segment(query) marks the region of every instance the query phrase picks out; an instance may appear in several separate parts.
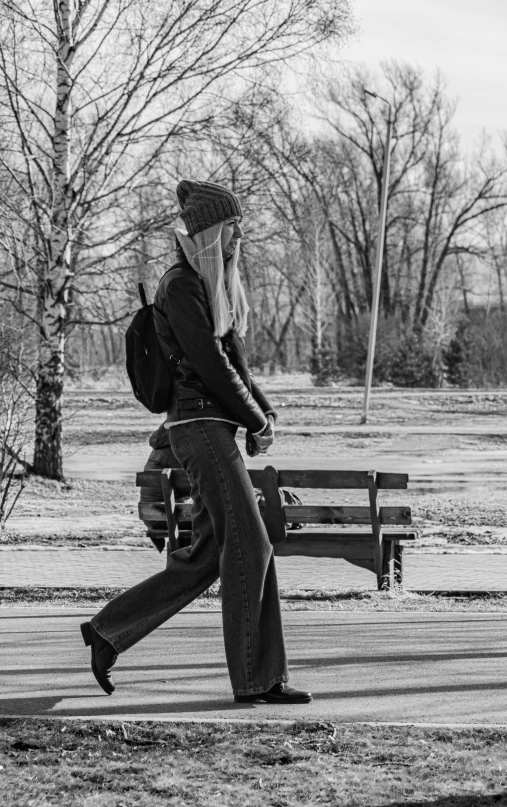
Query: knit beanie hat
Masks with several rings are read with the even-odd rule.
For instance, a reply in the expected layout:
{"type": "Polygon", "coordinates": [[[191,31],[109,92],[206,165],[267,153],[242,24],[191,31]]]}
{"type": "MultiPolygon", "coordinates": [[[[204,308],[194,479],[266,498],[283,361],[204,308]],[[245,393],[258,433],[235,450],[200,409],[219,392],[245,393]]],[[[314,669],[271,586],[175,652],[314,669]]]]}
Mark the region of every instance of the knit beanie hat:
{"type": "Polygon", "coordinates": [[[222,186],[212,182],[181,180],[178,185],[176,191],[181,210],[180,215],[184,222],[190,237],[228,218],[243,215],[240,203],[236,195],[222,186]]]}

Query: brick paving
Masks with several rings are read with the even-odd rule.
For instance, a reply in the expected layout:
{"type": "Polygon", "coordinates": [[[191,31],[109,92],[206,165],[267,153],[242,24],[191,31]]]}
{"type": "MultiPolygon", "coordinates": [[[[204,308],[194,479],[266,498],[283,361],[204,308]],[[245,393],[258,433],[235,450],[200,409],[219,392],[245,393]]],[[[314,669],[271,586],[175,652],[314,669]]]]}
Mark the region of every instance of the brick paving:
{"type": "MultiPolygon", "coordinates": [[[[72,587],[128,587],[163,569],[166,558],[153,549],[117,548],[55,548],[25,547],[1,547],[0,552],[0,587],[25,586],[72,587]]],[[[422,591],[463,590],[507,591],[507,554],[424,554],[406,549],[404,557],[404,582],[407,589],[422,591]]],[[[321,558],[292,557],[276,559],[279,583],[282,588],[310,589],[327,588],[353,588],[374,589],[374,577],[371,573],[340,560],[321,558]]]]}

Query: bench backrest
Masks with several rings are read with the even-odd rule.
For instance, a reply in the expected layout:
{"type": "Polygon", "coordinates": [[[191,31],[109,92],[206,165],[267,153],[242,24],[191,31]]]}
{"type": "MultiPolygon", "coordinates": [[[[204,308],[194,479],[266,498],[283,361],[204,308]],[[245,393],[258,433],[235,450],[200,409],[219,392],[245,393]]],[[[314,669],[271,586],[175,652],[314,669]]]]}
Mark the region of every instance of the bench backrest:
{"type": "MultiPolygon", "coordinates": [[[[333,489],[368,489],[371,471],[305,470],[284,469],[277,471],[279,487],[294,488],[333,489]]],[[[376,472],[376,489],[391,490],[397,489],[404,490],[408,487],[408,474],[384,472],[376,472]]],[[[161,471],[151,470],[138,473],[136,479],[137,486],[149,487],[159,491],[162,496],[161,471]]],[[[187,476],[182,468],[171,469],[175,496],[188,496],[190,491],[190,484],[187,476]]],[[[265,469],[249,469],[249,474],[254,487],[262,488],[262,482],[265,469]]]]}
{"type": "MultiPolygon", "coordinates": [[[[286,541],[286,525],[296,522],[304,524],[371,525],[376,541],[380,543],[382,525],[407,526],[411,524],[411,512],[409,507],[378,507],[377,490],[406,490],[408,485],[408,474],[367,471],[307,470],[290,469],[277,471],[272,465],[262,469],[250,469],[249,474],[254,487],[262,489],[263,501],[260,507],[272,544],[286,541]],[[349,506],[304,504],[300,505],[284,504],[278,489],[283,488],[343,489],[368,489],[369,506],[349,506]]],[[[170,542],[178,545],[178,527],[188,530],[191,517],[191,504],[181,501],[189,496],[190,485],[187,475],[180,467],[161,471],[144,471],[137,474],[136,484],[160,495],[159,501],[139,504],[140,517],[147,522],[167,519],[170,542]]]]}

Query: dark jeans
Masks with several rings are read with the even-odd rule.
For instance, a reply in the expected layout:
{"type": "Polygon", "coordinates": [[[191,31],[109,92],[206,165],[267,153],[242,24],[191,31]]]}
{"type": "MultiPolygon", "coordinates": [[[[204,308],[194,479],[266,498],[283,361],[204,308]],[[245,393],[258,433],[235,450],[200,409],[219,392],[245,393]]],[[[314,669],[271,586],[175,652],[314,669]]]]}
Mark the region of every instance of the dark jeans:
{"type": "Polygon", "coordinates": [[[288,675],[273,549],[260,515],[249,476],[235,440],[236,426],[224,422],[202,419],[170,427],[171,448],[190,478],[192,502],[192,544],[170,554],[166,569],[135,586],[109,603],[92,620],[93,627],[121,654],[192,601],[220,577],[222,594],[222,608],[225,649],[229,673],[234,694],[252,694],[266,691],[278,682],[287,682],[288,675]]]}

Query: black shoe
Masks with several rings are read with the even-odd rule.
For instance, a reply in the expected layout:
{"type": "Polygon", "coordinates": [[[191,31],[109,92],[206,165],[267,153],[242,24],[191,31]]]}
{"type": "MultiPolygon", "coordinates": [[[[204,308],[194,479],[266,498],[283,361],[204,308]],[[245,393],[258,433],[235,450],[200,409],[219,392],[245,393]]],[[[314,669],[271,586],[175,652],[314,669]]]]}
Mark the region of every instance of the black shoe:
{"type": "Polygon", "coordinates": [[[253,702],[260,701],[270,703],[289,704],[296,703],[309,703],[313,698],[311,693],[295,689],[283,683],[277,683],[271,689],[264,693],[247,695],[234,695],[235,702],[253,702]]]}
{"type": "Polygon", "coordinates": [[[116,688],[111,677],[111,669],[115,663],[118,656],[112,645],[99,634],[88,621],[80,625],[84,642],[86,646],[91,646],[91,663],[92,671],[97,681],[103,690],[110,696],[116,688]]]}

